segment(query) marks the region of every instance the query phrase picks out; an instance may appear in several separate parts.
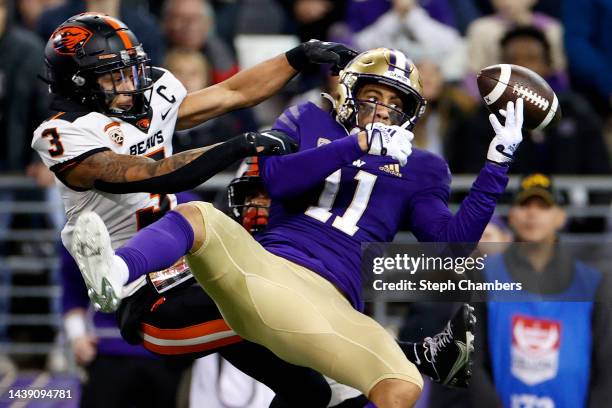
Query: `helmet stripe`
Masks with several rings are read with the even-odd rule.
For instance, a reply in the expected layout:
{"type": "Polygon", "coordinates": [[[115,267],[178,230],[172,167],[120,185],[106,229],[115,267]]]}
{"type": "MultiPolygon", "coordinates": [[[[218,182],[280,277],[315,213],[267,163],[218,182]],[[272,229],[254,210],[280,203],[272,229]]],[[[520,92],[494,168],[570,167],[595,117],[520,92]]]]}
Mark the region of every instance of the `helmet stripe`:
{"type": "Polygon", "coordinates": [[[394,51],[392,50],[390,50],[389,55],[389,66],[390,64],[389,70],[395,69],[393,68],[396,64],[396,55],[394,51]]]}
{"type": "Polygon", "coordinates": [[[401,52],[394,52],[393,54],[397,55],[396,56],[397,63],[395,64],[396,66],[395,70],[398,71],[405,71],[406,69],[406,63],[407,63],[405,55],[401,52]]]}
{"type": "Polygon", "coordinates": [[[103,17],[105,22],[111,26],[116,32],[122,41],[125,48],[128,49],[133,48],[133,45],[130,39],[119,24],[113,19],[108,17],[103,17]]]}

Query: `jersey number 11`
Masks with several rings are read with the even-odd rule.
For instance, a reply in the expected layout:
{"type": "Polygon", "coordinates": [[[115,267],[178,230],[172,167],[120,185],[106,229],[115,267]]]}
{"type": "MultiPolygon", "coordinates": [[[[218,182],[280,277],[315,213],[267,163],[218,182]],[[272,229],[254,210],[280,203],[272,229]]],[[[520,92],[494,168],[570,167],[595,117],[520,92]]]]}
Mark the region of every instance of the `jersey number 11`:
{"type": "MultiPolygon", "coordinates": [[[[351,236],[353,236],[360,228],[356,225],[366,209],[377,178],[377,176],[361,170],[354,176],[358,184],[351,202],[342,216],[339,215],[335,216],[332,226],[351,236]]],[[[339,169],[326,178],[324,188],[319,198],[317,206],[310,206],[305,212],[305,214],[324,223],[328,221],[334,214],[330,212],[338,192],[341,178],[341,170],[339,169]]]]}

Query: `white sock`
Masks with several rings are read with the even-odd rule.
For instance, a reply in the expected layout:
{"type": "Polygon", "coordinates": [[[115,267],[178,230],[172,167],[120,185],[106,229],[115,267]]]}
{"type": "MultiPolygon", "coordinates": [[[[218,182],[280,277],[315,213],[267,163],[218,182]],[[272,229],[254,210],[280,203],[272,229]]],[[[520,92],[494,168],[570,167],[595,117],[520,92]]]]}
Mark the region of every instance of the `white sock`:
{"type": "Polygon", "coordinates": [[[123,259],[117,255],[113,255],[114,265],[114,270],[113,274],[117,277],[118,283],[122,286],[126,285],[128,281],[129,277],[129,269],[127,265],[123,259]]]}

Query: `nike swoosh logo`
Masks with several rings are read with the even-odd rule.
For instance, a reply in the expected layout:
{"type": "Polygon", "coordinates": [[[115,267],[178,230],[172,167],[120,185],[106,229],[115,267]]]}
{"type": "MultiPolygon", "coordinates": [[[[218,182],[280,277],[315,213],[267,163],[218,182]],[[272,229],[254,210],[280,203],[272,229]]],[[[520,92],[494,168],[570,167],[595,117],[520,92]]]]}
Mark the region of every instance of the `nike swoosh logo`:
{"type": "Polygon", "coordinates": [[[165,120],[165,119],[171,110],[173,108],[169,108],[166,112],[161,114],[161,119],[164,120],[165,120]]]}
{"type": "Polygon", "coordinates": [[[469,338],[467,344],[461,341],[455,341],[455,344],[458,348],[460,352],[458,358],[456,359],[447,376],[441,384],[447,385],[457,373],[467,365],[470,359],[473,349],[472,351],[470,343],[474,340],[469,338]]]}

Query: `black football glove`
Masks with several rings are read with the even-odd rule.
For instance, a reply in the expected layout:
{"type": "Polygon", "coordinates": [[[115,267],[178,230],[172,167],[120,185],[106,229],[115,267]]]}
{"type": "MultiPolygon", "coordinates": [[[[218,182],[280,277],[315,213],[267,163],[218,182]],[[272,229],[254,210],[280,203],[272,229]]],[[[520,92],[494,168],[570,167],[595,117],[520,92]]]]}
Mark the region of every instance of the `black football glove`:
{"type": "Polygon", "coordinates": [[[331,72],[336,74],[348,64],[359,53],[341,44],[332,42],[326,42],[313,39],[303,43],[286,53],[287,58],[291,66],[298,71],[302,71],[307,67],[313,64],[332,64],[331,72]]]}
{"type": "Polygon", "coordinates": [[[276,130],[269,130],[261,132],[248,132],[244,134],[247,144],[249,145],[253,155],[283,155],[295,152],[298,147],[296,142],[284,132],[276,130]],[[257,148],[263,148],[263,150],[259,149],[257,148]]]}

